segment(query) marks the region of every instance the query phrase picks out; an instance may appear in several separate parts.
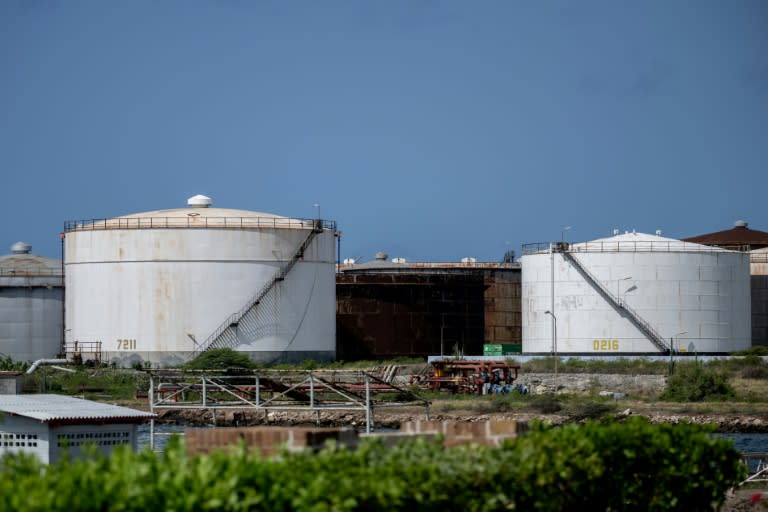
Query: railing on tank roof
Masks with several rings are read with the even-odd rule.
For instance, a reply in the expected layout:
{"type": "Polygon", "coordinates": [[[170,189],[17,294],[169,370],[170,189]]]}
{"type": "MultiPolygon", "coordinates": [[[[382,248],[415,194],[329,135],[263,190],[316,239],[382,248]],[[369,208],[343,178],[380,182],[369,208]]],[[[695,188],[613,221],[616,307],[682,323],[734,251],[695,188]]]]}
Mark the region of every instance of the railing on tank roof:
{"type": "Polygon", "coordinates": [[[762,253],[756,254],[752,253],[754,254],[750,254],[750,262],[753,263],[768,263],[768,253],[762,253]]]}
{"type": "Polygon", "coordinates": [[[452,270],[473,269],[488,269],[495,270],[520,269],[520,262],[408,262],[397,264],[393,264],[390,262],[384,262],[384,265],[377,266],[375,261],[372,262],[352,263],[342,263],[337,265],[337,269],[342,270],[356,269],[367,270],[378,270],[417,269],[452,270]]]}
{"type": "Polygon", "coordinates": [[[40,269],[28,270],[18,269],[0,268],[0,277],[62,277],[62,271],[59,269],[40,269]]]}
{"type": "MultiPolygon", "coordinates": [[[[176,229],[199,228],[240,229],[286,228],[291,229],[310,229],[316,227],[318,219],[303,219],[279,217],[212,217],[189,213],[187,217],[128,217],[66,221],[64,225],[65,232],[135,229],[176,229]]],[[[319,220],[323,229],[336,230],[336,221],[319,220]]]]}
{"type": "MultiPolygon", "coordinates": [[[[582,242],[571,244],[564,242],[553,242],[557,252],[564,250],[574,253],[604,253],[627,252],[684,252],[707,253],[740,252],[733,249],[725,249],[718,247],[679,241],[627,241],[614,241],[582,242]]],[[[550,243],[544,242],[522,244],[523,255],[544,254],[550,252],[550,243]]]]}

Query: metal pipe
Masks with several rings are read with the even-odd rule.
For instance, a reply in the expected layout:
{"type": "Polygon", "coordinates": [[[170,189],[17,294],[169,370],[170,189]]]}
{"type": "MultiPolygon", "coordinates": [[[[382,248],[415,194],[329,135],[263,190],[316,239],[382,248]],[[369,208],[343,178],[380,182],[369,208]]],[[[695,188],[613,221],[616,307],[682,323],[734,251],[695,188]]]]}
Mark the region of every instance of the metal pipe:
{"type": "Polygon", "coordinates": [[[371,403],[370,380],[370,376],[367,374],[365,374],[365,387],[366,409],[366,433],[371,433],[371,403]]]}
{"type": "MultiPolygon", "coordinates": [[[[150,412],[154,414],[154,383],[152,374],[150,373],[149,377],[150,381],[149,386],[148,397],[150,409],[150,412]]],[[[150,421],[150,449],[154,451],[154,416],[150,421]]]]}
{"type": "Polygon", "coordinates": [[[66,364],[69,362],[67,359],[40,359],[33,362],[33,363],[26,372],[26,374],[30,374],[34,372],[39,366],[43,365],[47,365],[66,364]]]}

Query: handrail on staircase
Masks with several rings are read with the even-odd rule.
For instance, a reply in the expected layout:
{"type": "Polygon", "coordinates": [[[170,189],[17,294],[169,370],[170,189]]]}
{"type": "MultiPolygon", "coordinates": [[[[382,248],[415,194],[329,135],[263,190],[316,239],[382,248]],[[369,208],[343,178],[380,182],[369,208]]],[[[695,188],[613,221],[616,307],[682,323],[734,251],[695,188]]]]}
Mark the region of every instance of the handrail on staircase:
{"type": "Polygon", "coordinates": [[[215,346],[223,334],[229,329],[237,326],[240,321],[247,313],[257,306],[261,301],[277,283],[284,280],[287,275],[299,260],[303,258],[306,250],[313,239],[317,234],[323,232],[324,224],[320,219],[313,222],[312,228],[307,236],[299,246],[290,259],[280,267],[270,280],[262,286],[259,290],[241,309],[227,317],[194,351],[195,357],[215,346]]]}
{"type": "Polygon", "coordinates": [[[614,307],[620,310],[624,310],[635,325],[661,352],[668,353],[671,348],[667,346],[663,337],[654,329],[652,325],[640,316],[639,313],[632,308],[624,301],[622,301],[613,295],[611,291],[601,282],[570,252],[567,244],[563,243],[557,243],[552,245],[553,251],[562,253],[564,257],[574,264],[574,265],[601,293],[605,297],[611,302],[614,307]]]}

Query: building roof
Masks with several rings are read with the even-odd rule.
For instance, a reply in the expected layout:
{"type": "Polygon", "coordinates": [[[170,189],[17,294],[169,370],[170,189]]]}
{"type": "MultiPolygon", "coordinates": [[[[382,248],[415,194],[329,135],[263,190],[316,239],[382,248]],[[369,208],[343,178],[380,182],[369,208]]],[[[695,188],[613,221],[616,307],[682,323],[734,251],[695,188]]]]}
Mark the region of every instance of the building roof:
{"type": "Polygon", "coordinates": [[[6,415],[17,416],[33,419],[45,423],[89,424],[96,423],[134,423],[156,418],[155,414],[124,407],[96,402],[62,395],[44,394],[33,394],[29,395],[0,395],[0,412],[6,415]]]}
{"type": "Polygon", "coordinates": [[[747,222],[741,221],[737,221],[731,229],[696,236],[684,239],[684,241],[713,246],[736,248],[743,250],[747,250],[768,247],[768,232],[761,231],[748,228],[747,222]]]}

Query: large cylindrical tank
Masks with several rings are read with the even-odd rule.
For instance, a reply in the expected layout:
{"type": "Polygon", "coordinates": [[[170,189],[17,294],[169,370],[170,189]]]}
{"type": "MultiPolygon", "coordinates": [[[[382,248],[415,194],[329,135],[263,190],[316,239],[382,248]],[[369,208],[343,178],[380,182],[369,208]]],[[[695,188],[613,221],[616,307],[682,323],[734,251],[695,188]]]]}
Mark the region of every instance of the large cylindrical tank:
{"type": "Polygon", "coordinates": [[[678,241],[673,239],[633,232],[585,243],[570,245],[563,243],[525,246],[522,261],[522,280],[523,350],[527,353],[552,353],[556,347],[558,353],[583,354],[637,353],[663,353],[671,347],[676,351],[695,351],[699,353],[722,353],[746,349],[751,345],[749,256],[745,253],[678,241]]]}
{"type": "Polygon", "coordinates": [[[101,220],[68,222],[65,226],[66,307],[67,341],[101,342],[104,357],[124,366],[142,361],[161,366],[177,365],[209,348],[228,347],[248,354],[257,361],[332,360],[335,356],[335,223],[326,221],[297,219],[244,210],[210,208],[211,199],[197,195],[188,201],[189,207],[141,213],[101,220]]]}
{"type": "Polygon", "coordinates": [[[51,358],[62,352],[63,289],[61,261],[32,254],[30,245],[19,241],[11,247],[12,254],[0,257],[0,353],[4,356],[9,356],[16,361],[31,361],[43,358],[51,358]]]}

